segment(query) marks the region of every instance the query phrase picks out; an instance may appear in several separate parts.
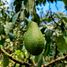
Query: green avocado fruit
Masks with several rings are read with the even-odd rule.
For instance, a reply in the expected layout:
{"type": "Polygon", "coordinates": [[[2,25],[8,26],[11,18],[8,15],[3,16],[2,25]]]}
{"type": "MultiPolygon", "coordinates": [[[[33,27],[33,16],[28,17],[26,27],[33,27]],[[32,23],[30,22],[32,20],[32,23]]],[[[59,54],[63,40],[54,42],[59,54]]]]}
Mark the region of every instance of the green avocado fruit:
{"type": "Polygon", "coordinates": [[[24,43],[25,47],[30,54],[34,55],[38,55],[43,51],[45,39],[43,35],[39,29],[38,26],[36,22],[30,22],[28,26],[29,26],[27,32],[25,32],[24,37],[24,43]]]}

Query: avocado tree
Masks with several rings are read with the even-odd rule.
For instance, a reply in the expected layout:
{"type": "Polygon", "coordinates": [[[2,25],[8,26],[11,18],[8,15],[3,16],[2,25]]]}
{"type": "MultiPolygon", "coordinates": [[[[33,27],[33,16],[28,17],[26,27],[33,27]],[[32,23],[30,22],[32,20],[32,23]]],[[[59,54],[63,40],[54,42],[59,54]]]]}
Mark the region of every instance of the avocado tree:
{"type": "MultiPolygon", "coordinates": [[[[62,12],[52,12],[50,8],[50,4],[54,3],[53,2],[57,3],[57,0],[14,0],[12,7],[16,8],[14,9],[16,10],[9,10],[9,6],[7,6],[5,5],[6,1],[5,0],[5,4],[2,0],[0,2],[0,67],[66,67],[67,65],[67,59],[66,61],[67,57],[67,15],[62,12]],[[36,6],[39,5],[45,5],[46,2],[50,3],[49,4],[49,9],[43,17],[40,17],[37,13],[36,6]]],[[[65,10],[67,10],[67,1],[65,0],[61,0],[64,2],[65,6],[65,10]]]]}

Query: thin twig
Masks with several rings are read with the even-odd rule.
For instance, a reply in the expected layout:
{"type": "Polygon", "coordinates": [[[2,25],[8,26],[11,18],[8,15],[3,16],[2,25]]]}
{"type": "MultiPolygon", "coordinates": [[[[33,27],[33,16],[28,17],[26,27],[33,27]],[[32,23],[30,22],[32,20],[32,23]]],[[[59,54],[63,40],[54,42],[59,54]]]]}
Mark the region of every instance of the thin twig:
{"type": "MultiPolygon", "coordinates": [[[[7,55],[10,59],[17,63],[21,64],[22,65],[26,65],[28,67],[34,66],[30,64],[29,63],[17,60],[14,58],[9,54],[2,48],[0,48],[0,49],[2,52],[3,53],[7,55]]],[[[66,60],[67,59],[67,55],[62,57],[58,57],[58,58],[53,60],[47,64],[41,66],[43,67],[47,67],[53,64],[62,60],[66,60]]]]}
{"type": "Polygon", "coordinates": [[[60,57],[56,58],[58,59],[53,60],[47,64],[46,64],[41,67],[48,67],[53,64],[62,60],[66,60],[67,58],[67,54],[66,56],[60,57]]]}
{"type": "Polygon", "coordinates": [[[10,59],[14,61],[16,63],[20,63],[18,64],[24,65],[29,67],[33,66],[32,65],[26,62],[20,61],[12,57],[13,56],[8,53],[1,47],[0,49],[2,52],[2,53],[6,54],[9,58],[10,59]]]}

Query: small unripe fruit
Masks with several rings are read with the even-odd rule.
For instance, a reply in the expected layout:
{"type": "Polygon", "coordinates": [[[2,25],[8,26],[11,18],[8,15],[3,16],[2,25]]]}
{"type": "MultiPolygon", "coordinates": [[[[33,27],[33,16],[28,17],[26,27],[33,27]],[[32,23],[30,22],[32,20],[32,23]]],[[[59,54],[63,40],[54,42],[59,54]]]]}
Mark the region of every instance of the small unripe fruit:
{"type": "Polygon", "coordinates": [[[25,32],[24,39],[24,41],[25,47],[30,54],[34,55],[38,55],[43,51],[45,39],[43,35],[39,29],[37,23],[33,22],[32,22],[28,24],[30,25],[29,26],[27,32],[25,32]]]}

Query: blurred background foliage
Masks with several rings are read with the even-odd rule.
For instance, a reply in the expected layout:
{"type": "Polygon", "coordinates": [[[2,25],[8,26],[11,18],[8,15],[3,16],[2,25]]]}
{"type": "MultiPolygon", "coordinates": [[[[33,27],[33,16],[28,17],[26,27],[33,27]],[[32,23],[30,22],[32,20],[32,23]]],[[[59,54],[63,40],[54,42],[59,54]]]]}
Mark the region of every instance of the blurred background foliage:
{"type": "MultiPolygon", "coordinates": [[[[59,0],[14,0],[11,6],[11,10],[9,5],[6,4],[8,4],[7,0],[0,0],[0,44],[2,47],[8,54],[7,54],[6,55],[1,52],[3,51],[0,51],[0,67],[29,67],[26,65],[24,65],[17,63],[14,61],[10,59],[9,58],[8,53],[11,56],[15,59],[29,63],[33,65],[32,67],[36,66],[37,67],[45,67],[42,65],[47,64],[51,61],[59,57],[62,57],[67,55],[67,0],[62,0],[60,1],[64,3],[64,10],[63,8],[61,13],[61,11],[58,11],[60,8],[57,8],[58,7],[57,5],[59,0]],[[28,53],[24,46],[23,39],[24,34],[27,30],[29,21],[34,21],[38,24],[39,28],[43,34],[46,40],[46,46],[45,44],[43,52],[40,55],[36,56],[32,55],[28,53]],[[56,7],[57,11],[56,12],[54,12],[50,9],[52,9],[51,6],[54,2],[55,3],[55,7],[56,7]],[[47,2],[49,5],[48,7],[49,9],[43,13],[44,9],[45,11],[45,6],[47,2]],[[42,7],[43,4],[44,7],[41,10],[40,7],[42,7]]],[[[66,67],[67,65],[67,61],[65,58],[65,60],[55,63],[51,65],[48,66],[50,67],[66,67]]]]}

